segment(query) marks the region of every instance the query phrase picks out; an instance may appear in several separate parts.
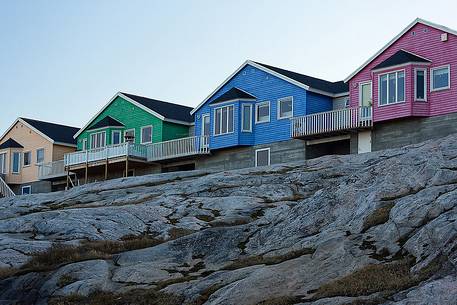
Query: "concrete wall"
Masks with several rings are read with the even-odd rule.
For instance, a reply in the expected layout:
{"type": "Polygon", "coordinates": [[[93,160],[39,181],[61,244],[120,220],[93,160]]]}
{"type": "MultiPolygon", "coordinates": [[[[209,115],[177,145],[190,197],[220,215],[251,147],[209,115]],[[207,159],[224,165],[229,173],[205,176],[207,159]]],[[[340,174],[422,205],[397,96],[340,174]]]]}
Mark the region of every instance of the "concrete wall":
{"type": "Polygon", "coordinates": [[[413,144],[432,139],[443,137],[457,132],[457,113],[453,113],[451,114],[422,118],[414,118],[404,119],[375,124],[372,134],[372,149],[373,151],[404,146],[406,145],[413,144]]]}
{"type": "Polygon", "coordinates": [[[30,184],[31,188],[32,194],[41,193],[51,192],[52,190],[52,183],[49,181],[37,181],[33,182],[20,184],[10,185],[10,187],[15,194],[20,195],[21,195],[23,186],[29,186],[30,184]]]}
{"type": "Polygon", "coordinates": [[[271,164],[275,164],[296,161],[305,160],[305,141],[293,139],[292,140],[277,142],[269,144],[258,145],[249,147],[238,147],[216,151],[212,151],[210,156],[200,158],[196,160],[196,169],[209,169],[218,171],[251,167],[255,166],[255,149],[270,148],[270,160],[271,164]]]}

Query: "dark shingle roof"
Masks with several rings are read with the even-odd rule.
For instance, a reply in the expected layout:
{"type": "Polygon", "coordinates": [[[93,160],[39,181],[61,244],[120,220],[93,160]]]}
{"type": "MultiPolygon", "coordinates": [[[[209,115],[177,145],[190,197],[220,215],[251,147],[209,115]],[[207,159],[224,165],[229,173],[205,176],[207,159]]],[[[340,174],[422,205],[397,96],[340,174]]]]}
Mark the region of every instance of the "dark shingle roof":
{"type": "Polygon", "coordinates": [[[10,138],[0,145],[0,149],[11,148],[23,148],[23,146],[14,140],[15,139],[10,138]]]}
{"type": "Polygon", "coordinates": [[[276,67],[257,62],[256,63],[268,69],[272,70],[289,78],[299,82],[312,88],[334,94],[345,93],[349,91],[349,88],[348,84],[341,81],[336,82],[332,82],[317,78],[301,74],[291,71],[276,67]]]}
{"type": "Polygon", "coordinates": [[[47,122],[32,119],[24,118],[20,118],[47,136],[56,142],[74,145],[76,145],[76,140],[72,137],[78,132],[79,128],[47,122]]]}
{"type": "Polygon", "coordinates": [[[124,95],[146,107],[151,110],[163,116],[168,119],[176,120],[190,123],[193,122],[193,116],[190,115],[191,107],[184,106],[157,100],[135,95],[121,92],[124,95]]]}
{"type": "Polygon", "coordinates": [[[416,55],[412,53],[407,52],[403,50],[399,50],[394,54],[374,67],[373,70],[383,68],[389,67],[393,66],[410,62],[431,62],[428,60],[423,58],[416,55]]]}
{"type": "Polygon", "coordinates": [[[222,102],[231,100],[242,99],[256,99],[256,97],[235,87],[234,87],[229,90],[217,98],[213,100],[210,104],[222,102]]]}
{"type": "Polygon", "coordinates": [[[91,130],[99,128],[107,127],[111,126],[112,127],[124,127],[125,125],[117,120],[110,116],[106,116],[101,120],[90,127],[88,130],[91,130]]]}

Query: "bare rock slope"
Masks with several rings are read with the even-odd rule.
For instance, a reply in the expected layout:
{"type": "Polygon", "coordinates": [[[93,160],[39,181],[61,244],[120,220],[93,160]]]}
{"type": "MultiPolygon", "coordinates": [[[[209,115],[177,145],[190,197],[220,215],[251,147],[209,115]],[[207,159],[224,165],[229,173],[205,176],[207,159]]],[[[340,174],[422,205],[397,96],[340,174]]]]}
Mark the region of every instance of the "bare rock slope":
{"type": "Polygon", "coordinates": [[[0,201],[0,304],[97,304],[101,300],[111,300],[111,304],[421,304],[457,304],[457,137],[451,136],[443,139],[397,149],[361,155],[330,156],[304,162],[218,173],[209,173],[200,171],[155,175],[115,180],[78,187],[66,192],[25,196],[0,201]]]}

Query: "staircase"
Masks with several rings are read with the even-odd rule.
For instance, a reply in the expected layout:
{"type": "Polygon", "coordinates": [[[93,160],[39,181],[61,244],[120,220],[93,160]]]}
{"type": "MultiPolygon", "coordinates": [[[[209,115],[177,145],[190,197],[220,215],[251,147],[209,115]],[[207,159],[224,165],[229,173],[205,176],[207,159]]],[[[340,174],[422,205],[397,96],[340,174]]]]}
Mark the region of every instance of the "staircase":
{"type": "Polygon", "coordinates": [[[14,197],[15,195],[15,194],[6,183],[3,178],[3,177],[0,176],[0,197],[14,197]]]}

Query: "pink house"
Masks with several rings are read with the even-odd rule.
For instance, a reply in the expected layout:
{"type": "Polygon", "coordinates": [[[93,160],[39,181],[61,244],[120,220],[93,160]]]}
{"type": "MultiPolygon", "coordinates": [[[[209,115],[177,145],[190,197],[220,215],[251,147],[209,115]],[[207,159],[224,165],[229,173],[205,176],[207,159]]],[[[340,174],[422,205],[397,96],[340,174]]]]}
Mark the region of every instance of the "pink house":
{"type": "Polygon", "coordinates": [[[292,135],[307,140],[309,145],[325,145],[325,151],[339,151],[335,147],[349,144],[351,153],[360,153],[402,146],[448,135],[457,132],[457,31],[422,19],[416,19],[344,80],[349,86],[349,98],[344,107],[340,105],[330,112],[324,112],[310,116],[292,119],[292,135]]]}

